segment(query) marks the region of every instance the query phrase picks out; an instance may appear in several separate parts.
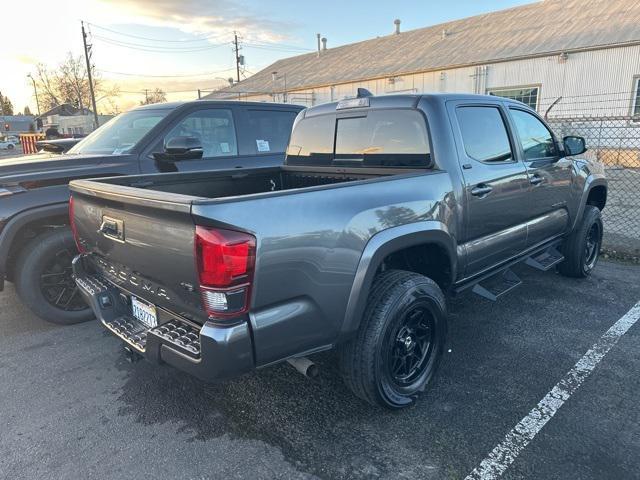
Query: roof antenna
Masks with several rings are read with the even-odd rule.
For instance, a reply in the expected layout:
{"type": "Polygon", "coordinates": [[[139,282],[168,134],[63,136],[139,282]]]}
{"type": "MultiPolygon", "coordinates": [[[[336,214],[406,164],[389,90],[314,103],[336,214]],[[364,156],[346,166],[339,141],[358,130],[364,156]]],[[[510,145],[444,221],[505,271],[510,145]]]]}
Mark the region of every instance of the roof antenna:
{"type": "Polygon", "coordinates": [[[372,97],[373,95],[370,91],[364,88],[357,88],[357,93],[356,98],[359,98],[372,97]]]}

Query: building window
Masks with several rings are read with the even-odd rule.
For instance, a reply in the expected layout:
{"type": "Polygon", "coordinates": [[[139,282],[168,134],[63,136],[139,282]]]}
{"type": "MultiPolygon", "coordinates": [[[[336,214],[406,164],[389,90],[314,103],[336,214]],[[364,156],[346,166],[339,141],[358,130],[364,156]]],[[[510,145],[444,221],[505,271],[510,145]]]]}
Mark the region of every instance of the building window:
{"type": "Polygon", "coordinates": [[[507,98],[521,102],[533,109],[537,111],[539,95],[539,86],[532,86],[530,87],[516,87],[487,89],[487,93],[490,95],[498,96],[507,98]]]}
{"type": "Polygon", "coordinates": [[[633,122],[640,122],[640,76],[636,76],[634,79],[634,86],[632,94],[633,103],[632,104],[632,109],[631,113],[633,117],[633,122]]]}

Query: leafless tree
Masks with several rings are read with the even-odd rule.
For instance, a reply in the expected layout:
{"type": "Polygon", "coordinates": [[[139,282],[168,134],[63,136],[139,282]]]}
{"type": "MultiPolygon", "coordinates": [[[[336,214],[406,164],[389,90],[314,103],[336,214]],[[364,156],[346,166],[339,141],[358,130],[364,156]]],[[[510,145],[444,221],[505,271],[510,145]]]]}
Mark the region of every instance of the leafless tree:
{"type": "Polygon", "coordinates": [[[152,91],[145,90],[145,100],[140,101],[140,105],[145,105],[149,104],[162,103],[167,101],[166,94],[161,88],[156,88],[152,91]]]}
{"type": "MultiPolygon", "coordinates": [[[[90,107],[91,103],[89,85],[85,61],[82,56],[75,56],[69,51],[65,60],[54,68],[48,66],[44,64],[38,64],[36,74],[38,89],[42,94],[43,98],[42,102],[48,109],[64,103],[70,104],[80,109],[90,107]]],[[[119,91],[117,86],[109,86],[105,83],[93,66],[92,73],[97,103],[111,98],[118,95],[119,91]]]]}

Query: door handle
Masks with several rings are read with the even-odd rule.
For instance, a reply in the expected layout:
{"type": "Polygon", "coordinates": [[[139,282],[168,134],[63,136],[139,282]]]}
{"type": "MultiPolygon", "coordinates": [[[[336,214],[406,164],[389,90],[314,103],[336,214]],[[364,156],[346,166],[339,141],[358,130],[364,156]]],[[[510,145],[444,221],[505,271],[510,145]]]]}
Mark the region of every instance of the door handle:
{"type": "Polygon", "coordinates": [[[492,191],[492,187],[488,185],[484,184],[480,184],[471,190],[471,194],[475,196],[482,197],[487,195],[492,191]]]}
{"type": "Polygon", "coordinates": [[[544,178],[537,174],[534,174],[530,179],[530,183],[533,185],[537,185],[543,182],[544,178]]]}

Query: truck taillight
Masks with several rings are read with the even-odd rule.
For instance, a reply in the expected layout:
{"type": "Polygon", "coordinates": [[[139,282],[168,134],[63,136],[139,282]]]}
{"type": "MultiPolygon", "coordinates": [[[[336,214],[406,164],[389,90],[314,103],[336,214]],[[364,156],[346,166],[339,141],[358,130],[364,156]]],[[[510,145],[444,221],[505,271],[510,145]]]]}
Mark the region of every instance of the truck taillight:
{"type": "Polygon", "coordinates": [[[209,317],[226,317],[245,313],[248,309],[250,298],[250,292],[254,269],[256,242],[255,237],[247,233],[196,226],[195,246],[200,288],[204,307],[209,317]]]}
{"type": "Polygon", "coordinates": [[[77,231],[74,214],[74,200],[73,196],[70,196],[69,203],[69,215],[70,225],[75,242],[79,253],[85,253],[85,250],[81,244],[77,231]]]}

